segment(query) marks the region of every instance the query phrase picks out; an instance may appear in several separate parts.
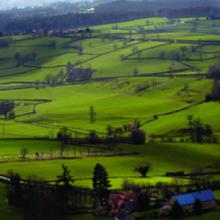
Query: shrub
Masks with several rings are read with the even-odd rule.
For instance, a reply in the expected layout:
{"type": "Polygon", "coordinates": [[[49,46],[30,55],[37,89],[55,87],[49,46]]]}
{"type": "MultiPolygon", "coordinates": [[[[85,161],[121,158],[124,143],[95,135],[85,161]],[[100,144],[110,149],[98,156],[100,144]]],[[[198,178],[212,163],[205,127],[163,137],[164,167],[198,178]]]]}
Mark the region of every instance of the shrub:
{"type": "Polygon", "coordinates": [[[148,172],[149,172],[150,168],[151,167],[149,163],[148,163],[144,165],[140,165],[136,167],[135,166],[135,171],[141,174],[142,177],[146,177],[148,172]]]}
{"type": "Polygon", "coordinates": [[[135,129],[131,131],[130,139],[133,143],[138,144],[144,144],[146,140],[145,132],[139,129],[135,129]]]}

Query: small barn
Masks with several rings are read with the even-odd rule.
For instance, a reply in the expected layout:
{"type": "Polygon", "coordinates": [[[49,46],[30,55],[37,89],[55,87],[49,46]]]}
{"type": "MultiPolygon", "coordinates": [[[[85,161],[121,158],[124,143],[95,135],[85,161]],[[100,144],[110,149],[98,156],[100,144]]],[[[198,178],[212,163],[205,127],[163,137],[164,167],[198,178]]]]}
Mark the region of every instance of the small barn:
{"type": "Polygon", "coordinates": [[[186,194],[182,194],[178,195],[172,197],[171,200],[160,209],[160,213],[161,215],[165,215],[169,213],[176,201],[177,202],[178,202],[185,212],[193,212],[194,210],[194,205],[197,200],[199,200],[201,203],[202,207],[201,207],[203,211],[213,209],[216,207],[216,199],[212,190],[208,189],[208,190],[199,191],[186,194]]]}

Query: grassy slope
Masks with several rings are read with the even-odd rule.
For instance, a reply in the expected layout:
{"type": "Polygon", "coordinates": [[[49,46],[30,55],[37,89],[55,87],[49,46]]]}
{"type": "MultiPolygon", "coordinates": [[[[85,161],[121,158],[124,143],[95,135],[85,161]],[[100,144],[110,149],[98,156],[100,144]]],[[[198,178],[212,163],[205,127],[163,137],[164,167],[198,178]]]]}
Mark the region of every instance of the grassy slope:
{"type": "MultiPolygon", "coordinates": [[[[40,136],[53,135],[59,126],[67,126],[75,129],[80,128],[85,130],[94,129],[101,131],[105,131],[106,126],[111,123],[114,127],[126,123],[130,123],[136,119],[142,120],[142,122],[150,120],[154,114],[160,114],[176,110],[197,102],[203,100],[211,85],[209,80],[203,80],[199,81],[188,78],[184,79],[162,79],[158,78],[142,79],[130,79],[125,79],[112,81],[108,81],[100,83],[89,83],[82,85],[78,85],[52,88],[40,89],[36,90],[32,89],[12,91],[0,91],[0,97],[7,99],[12,99],[15,97],[18,99],[51,99],[52,102],[42,104],[37,107],[37,112],[35,115],[18,117],[16,122],[10,121],[5,122],[5,137],[14,135],[23,136],[40,136]],[[93,105],[97,114],[97,121],[90,125],[88,113],[90,105],[93,105]],[[137,92],[136,88],[146,83],[149,87],[142,92],[137,92]],[[191,90],[186,93],[180,91],[186,83],[191,90]],[[21,129],[25,132],[20,133],[21,129]]],[[[144,127],[148,133],[164,132],[163,124],[166,125],[166,132],[173,128],[179,128],[186,125],[186,115],[197,112],[199,108],[202,113],[202,108],[210,105],[212,103],[190,108],[186,111],[167,116],[160,117],[159,119],[144,127]],[[166,118],[170,124],[166,124],[166,118]],[[174,117],[176,120],[169,120],[174,117]]],[[[212,111],[213,124],[218,130],[218,110],[217,108],[212,111]]],[[[199,115],[202,119],[204,115],[199,115]]],[[[22,109],[18,110],[22,113],[22,109]]]]}
{"type": "MultiPolygon", "coordinates": [[[[55,136],[59,126],[66,126],[86,132],[92,128],[103,132],[108,124],[119,126],[124,123],[132,122],[135,118],[144,121],[152,119],[152,115],[172,111],[202,100],[211,88],[211,82],[207,80],[200,80],[189,78],[178,79],[174,78],[131,78],[110,81],[36,90],[34,89],[10,91],[0,91],[0,99],[31,99],[35,98],[52,99],[51,103],[44,104],[37,106],[37,114],[18,118],[17,121],[10,121],[4,122],[5,126],[1,126],[1,137],[18,137],[55,136]],[[94,105],[97,115],[97,121],[93,124],[89,124],[88,111],[90,105],[94,105]],[[136,92],[136,87],[148,83],[150,87],[141,92],[136,92]],[[186,94],[181,90],[187,83],[190,89],[186,94]]],[[[168,24],[166,19],[160,18],[153,18],[121,23],[117,25],[118,29],[113,30],[114,24],[92,27],[104,34],[109,33],[128,38],[129,34],[133,40],[125,43],[121,40],[106,40],[102,37],[72,42],[71,37],[63,39],[59,38],[44,37],[37,39],[26,39],[31,36],[12,36],[17,42],[6,49],[1,48],[0,61],[0,70],[1,82],[18,81],[30,81],[43,80],[47,74],[56,74],[59,70],[64,69],[67,62],[75,63],[81,60],[83,68],[90,66],[96,69],[95,77],[121,76],[132,75],[134,67],[138,67],[140,73],[164,72],[168,70],[174,61],[170,59],[162,60],[136,59],[136,55],[131,56],[132,60],[120,61],[120,55],[130,56],[135,45],[142,52],[142,56],[146,58],[159,56],[160,50],[164,50],[168,52],[179,52],[181,46],[186,46],[190,49],[190,45],[175,44],[149,49],[150,47],[164,44],[160,42],[142,42],[139,38],[158,39],[219,40],[218,36],[210,33],[214,30],[202,27],[214,25],[208,21],[201,19],[197,32],[191,33],[192,19],[182,19],[185,23],[172,25],[168,24]],[[16,52],[27,54],[35,51],[38,56],[37,61],[26,63],[32,66],[17,67],[14,58],[16,52]],[[71,41],[71,46],[78,45],[83,46],[84,54],[80,56],[74,48],[62,49],[62,43],[71,41]],[[167,33],[159,33],[141,34],[137,31],[143,26],[145,30],[164,29],[167,33]],[[52,40],[56,40],[56,48],[49,48],[48,45],[52,40]],[[35,69],[40,65],[42,69],[35,69]]],[[[97,161],[103,163],[107,168],[111,176],[134,176],[133,167],[141,162],[150,161],[153,166],[150,176],[161,174],[168,170],[189,170],[219,160],[219,145],[163,144],[152,145],[148,144],[144,146],[120,146],[125,149],[141,152],[142,155],[108,158],[88,158],[81,160],[53,161],[0,164],[0,171],[6,173],[10,168],[24,176],[35,175],[43,177],[54,179],[61,171],[61,164],[65,163],[70,167],[75,177],[91,177],[92,168],[97,161]]],[[[164,133],[186,127],[186,115],[193,114],[200,117],[203,121],[212,125],[217,133],[220,131],[219,110],[219,103],[207,103],[170,115],[162,116],[157,120],[143,127],[149,133],[164,133]]],[[[22,141],[16,142],[0,141],[0,155],[10,155],[16,158],[22,148],[27,147],[30,153],[57,151],[59,147],[57,143],[22,141]]],[[[198,53],[193,54],[188,51],[187,56],[195,61],[183,61],[187,64],[200,68],[204,74],[210,64],[215,63],[217,59],[200,61],[198,53]]],[[[5,204],[4,199],[0,197],[0,219],[20,220],[19,213],[5,204]]],[[[206,53],[202,59],[211,58],[220,51],[218,46],[205,46],[201,48],[206,53]]],[[[188,218],[193,220],[202,219],[219,219],[219,212],[213,212],[202,216],[188,218]]],[[[136,181],[148,181],[152,183],[160,181],[174,181],[168,178],[152,177],[145,180],[136,177],[136,181]]],[[[113,187],[119,187],[124,178],[112,179],[113,187]]],[[[74,216],[74,219],[81,219],[92,220],[97,218],[89,215],[84,216],[74,216]]],[[[91,182],[87,180],[80,180],[75,183],[91,187],[91,182]]],[[[175,70],[186,66],[175,62],[175,70]]],[[[30,111],[29,107],[22,110],[17,108],[18,112],[30,111]]],[[[198,73],[193,70],[189,70],[183,74],[192,73],[198,73]]]]}

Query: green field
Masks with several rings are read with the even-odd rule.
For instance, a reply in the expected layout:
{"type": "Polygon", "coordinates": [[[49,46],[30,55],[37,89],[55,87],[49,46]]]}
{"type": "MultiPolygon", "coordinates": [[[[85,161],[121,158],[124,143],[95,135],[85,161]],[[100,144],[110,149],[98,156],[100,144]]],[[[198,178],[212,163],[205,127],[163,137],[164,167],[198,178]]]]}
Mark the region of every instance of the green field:
{"type": "MultiPolygon", "coordinates": [[[[91,187],[92,170],[97,162],[101,163],[107,168],[113,189],[120,188],[124,180],[153,184],[160,182],[173,183],[182,183],[190,180],[168,178],[163,175],[168,171],[183,171],[188,172],[220,161],[220,145],[208,143],[204,144],[186,143],[180,143],[181,139],[186,137],[179,132],[187,128],[187,115],[193,115],[204,123],[211,126],[216,137],[220,137],[220,102],[205,102],[206,95],[212,90],[213,80],[205,78],[210,65],[219,63],[220,49],[220,43],[219,31],[215,28],[220,24],[217,20],[215,26],[209,21],[201,17],[194,29],[195,18],[185,18],[177,20],[169,20],[165,18],[150,18],[126,22],[91,27],[92,35],[82,37],[78,32],[71,32],[61,36],[55,36],[51,34],[39,36],[24,35],[7,37],[13,41],[8,48],[0,48],[0,100],[10,100],[15,102],[15,119],[7,120],[0,114],[0,174],[7,174],[10,169],[26,178],[31,177],[49,180],[54,180],[61,171],[61,165],[65,164],[71,169],[71,173],[75,179],[74,185],[78,186],[91,187]],[[92,130],[96,131],[98,135],[105,136],[107,127],[111,125],[114,129],[133,122],[136,120],[140,121],[149,141],[152,136],[161,137],[168,136],[173,138],[174,143],[161,143],[159,138],[153,143],[148,143],[139,146],[127,144],[113,145],[114,152],[129,152],[129,155],[104,157],[98,154],[109,153],[104,145],[99,146],[91,145],[85,146],[71,145],[65,146],[64,155],[70,159],[63,160],[60,156],[60,143],[54,140],[60,128],[67,127],[71,132],[73,137],[84,137],[92,130]],[[62,70],[65,76],[67,63],[71,63],[77,68],[91,68],[95,71],[91,80],[83,82],[69,82],[65,79],[61,82],[53,85],[46,83],[48,78],[55,77],[62,70]],[[147,178],[140,178],[134,170],[136,165],[150,161],[152,168],[147,178]],[[34,56],[20,66],[16,59],[16,53],[26,56],[34,56]],[[95,120],[92,124],[88,112],[92,105],[96,114],[95,120]],[[21,160],[20,155],[23,148],[28,150],[28,160],[21,160]],[[36,153],[40,154],[42,158],[36,160],[36,153]]],[[[0,218],[6,220],[21,220],[21,213],[6,204],[3,195],[3,186],[0,186],[0,218]]],[[[219,210],[201,216],[189,217],[188,220],[207,219],[219,219],[219,210]]],[[[92,220],[97,218],[91,215],[78,215],[72,219],[92,220]]],[[[99,218],[105,220],[110,218],[99,218]]]]}
{"type": "MultiPolygon", "coordinates": [[[[95,31],[89,38],[80,39],[78,35],[69,34],[66,38],[50,36],[32,37],[28,36],[12,36],[13,42],[9,48],[1,48],[0,63],[0,99],[7,99],[16,100],[16,106],[15,110],[17,117],[15,121],[2,121],[3,127],[1,137],[54,137],[58,129],[63,126],[85,133],[92,129],[103,133],[108,125],[119,126],[125,123],[129,123],[137,119],[143,122],[150,120],[155,115],[160,115],[175,111],[182,108],[189,107],[188,109],[162,117],[143,127],[148,134],[163,134],[186,127],[186,116],[192,113],[206,123],[209,122],[218,136],[219,132],[219,103],[204,103],[194,107],[197,102],[203,101],[212,88],[212,81],[197,76],[197,74],[206,74],[208,67],[218,61],[218,53],[220,46],[210,45],[199,45],[199,42],[218,40],[217,35],[211,33],[203,33],[198,30],[192,33],[193,18],[174,21],[161,18],[143,19],[129,22],[91,27],[95,31]],[[44,82],[47,77],[55,75],[61,70],[65,71],[68,62],[84,68],[90,67],[95,70],[93,81],[71,85],[67,84],[50,87],[43,87],[35,90],[36,83],[44,82]],[[36,59],[26,62],[24,66],[17,66],[15,58],[16,52],[26,55],[36,53],[36,59]],[[95,123],[91,124],[88,117],[89,106],[94,106],[97,115],[95,123]],[[182,56],[181,61],[173,59],[177,52],[182,56]],[[160,29],[161,33],[150,33],[155,29],[160,29]],[[83,52],[79,54],[77,47],[83,47],[83,52]],[[50,101],[41,103],[36,102],[40,99],[50,101]],[[188,43],[179,43],[178,40],[191,41],[188,43]],[[182,89],[187,85],[189,89],[185,93],[182,89]],[[186,52],[181,51],[182,47],[186,47],[186,52]],[[32,110],[36,103],[36,112],[32,110]],[[161,52],[166,54],[161,58],[161,52]],[[166,42],[171,39],[175,42],[166,42]],[[52,41],[56,46],[51,46],[52,41]],[[193,47],[198,48],[193,51],[193,47]],[[210,113],[207,109],[212,109],[210,113]],[[121,59],[122,55],[125,59],[121,59]]],[[[198,22],[198,26],[210,25],[202,18],[198,22]]]]}
{"type": "MultiPolygon", "coordinates": [[[[147,144],[142,146],[124,145],[116,146],[113,148],[126,152],[131,152],[135,153],[127,156],[97,157],[84,157],[80,159],[62,160],[61,159],[53,160],[15,161],[11,160],[2,162],[0,166],[1,173],[7,174],[10,169],[18,173],[25,178],[32,176],[47,180],[55,180],[57,175],[59,175],[61,171],[61,165],[64,164],[68,166],[71,170],[72,174],[76,180],[74,185],[79,185],[87,187],[91,187],[92,185],[91,179],[94,166],[98,162],[104,165],[108,171],[112,184],[112,188],[120,188],[124,180],[132,180],[136,182],[143,182],[151,184],[154,184],[158,182],[185,182],[185,180],[168,178],[164,176],[166,172],[177,171],[183,171],[187,172],[207,166],[216,162],[220,161],[219,149],[219,145],[213,144],[179,144],[147,144]],[[145,163],[148,162],[152,164],[152,168],[148,178],[144,179],[139,177],[138,173],[134,172],[134,168],[141,163],[145,163]]],[[[1,158],[7,153],[8,156],[19,157],[21,147],[27,147],[29,154],[37,152],[44,152],[45,155],[51,153],[55,154],[59,150],[58,143],[54,143],[53,144],[43,141],[34,143],[29,147],[30,141],[17,141],[16,147],[12,142],[2,140],[0,148],[1,158]]],[[[77,150],[79,151],[80,147],[74,146],[76,147],[67,146],[66,150],[69,154],[77,150]]]]}

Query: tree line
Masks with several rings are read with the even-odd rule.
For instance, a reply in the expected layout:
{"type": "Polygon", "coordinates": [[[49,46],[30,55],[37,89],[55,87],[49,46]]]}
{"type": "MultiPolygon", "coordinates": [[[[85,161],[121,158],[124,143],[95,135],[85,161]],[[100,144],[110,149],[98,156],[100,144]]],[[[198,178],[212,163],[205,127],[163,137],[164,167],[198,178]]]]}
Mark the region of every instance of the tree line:
{"type": "Polygon", "coordinates": [[[68,219],[69,215],[76,210],[83,208],[90,208],[91,206],[95,207],[101,205],[106,207],[108,202],[110,191],[111,185],[105,167],[98,163],[93,170],[93,178],[92,176],[93,190],[77,187],[74,186],[74,178],[71,174],[70,169],[66,166],[62,164],[62,173],[58,175],[55,181],[55,184],[51,185],[39,179],[34,178],[30,178],[27,180],[22,180],[19,174],[10,171],[8,174],[9,180],[7,184],[6,193],[7,199],[9,204],[19,208],[23,211],[24,217],[25,220],[33,219],[34,220],[63,220],[68,219]]]}
{"type": "Polygon", "coordinates": [[[146,133],[140,128],[139,123],[137,127],[137,122],[133,123],[135,124],[129,124],[122,127],[114,128],[112,126],[108,126],[106,129],[106,135],[104,136],[100,136],[95,130],[91,130],[85,137],[78,138],[72,136],[72,132],[66,127],[61,128],[57,133],[56,138],[60,143],[60,152],[61,156],[62,156],[66,146],[70,143],[87,144],[99,144],[106,143],[104,144],[117,143],[125,143],[140,144],[144,144],[146,141],[146,133]]]}
{"type": "Polygon", "coordinates": [[[193,142],[200,143],[208,143],[206,142],[216,143],[217,141],[217,137],[215,137],[213,131],[212,127],[208,124],[203,124],[201,120],[199,118],[195,118],[193,115],[189,115],[187,116],[188,124],[188,131],[190,136],[190,140],[193,142]]]}
{"type": "Polygon", "coordinates": [[[207,93],[206,100],[209,101],[220,101],[220,64],[216,64],[209,66],[209,67],[207,75],[207,79],[208,78],[213,80],[213,84],[211,92],[208,95],[207,93]]]}
{"type": "Polygon", "coordinates": [[[189,7],[178,9],[171,9],[167,8],[159,10],[155,10],[148,7],[146,10],[142,10],[136,11],[137,10],[128,11],[124,10],[127,8],[123,8],[123,10],[117,11],[98,12],[92,13],[70,14],[65,14],[45,17],[33,16],[28,19],[24,18],[12,19],[12,20],[7,17],[2,16],[0,27],[0,31],[6,34],[19,33],[31,33],[35,30],[43,30],[47,32],[53,30],[62,30],[74,28],[84,27],[103,24],[120,22],[137,19],[139,18],[158,17],[158,16],[171,18],[190,17],[198,17],[205,16],[220,15],[220,10],[218,7],[206,6],[202,6],[200,7],[189,7]]]}

